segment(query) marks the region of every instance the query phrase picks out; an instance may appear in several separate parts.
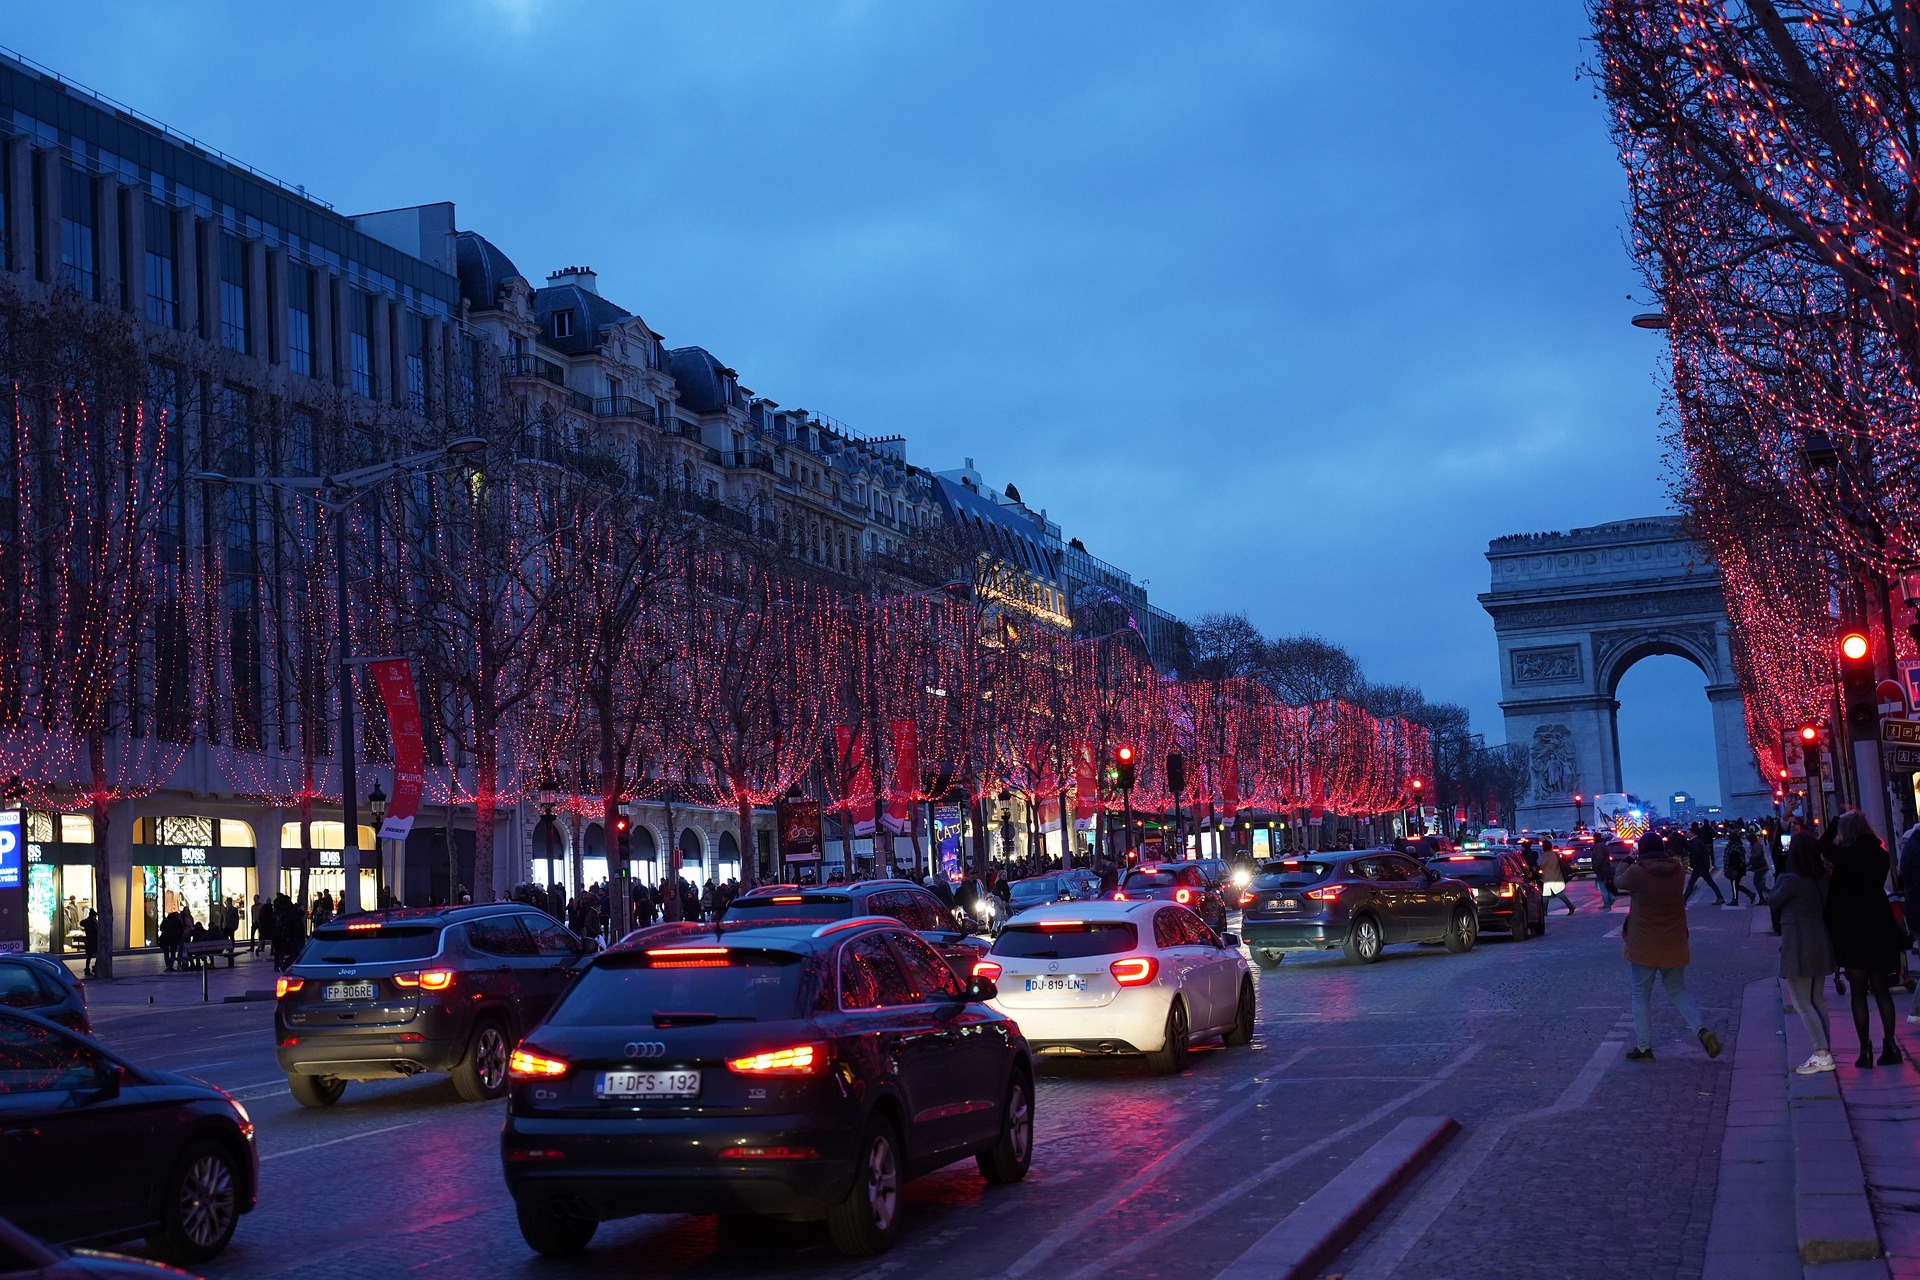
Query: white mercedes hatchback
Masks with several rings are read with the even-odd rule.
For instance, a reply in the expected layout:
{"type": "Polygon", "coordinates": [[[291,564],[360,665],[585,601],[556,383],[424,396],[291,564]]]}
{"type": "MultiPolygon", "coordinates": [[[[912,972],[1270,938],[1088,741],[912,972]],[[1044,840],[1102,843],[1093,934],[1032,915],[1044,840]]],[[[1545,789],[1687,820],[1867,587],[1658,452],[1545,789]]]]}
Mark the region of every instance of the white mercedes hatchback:
{"type": "Polygon", "coordinates": [[[1042,1054],[1145,1054],[1154,1072],[1170,1075],[1183,1069],[1191,1042],[1219,1034],[1229,1046],[1249,1043],[1255,1026],[1255,988],[1248,963],[1234,934],[1216,934],[1187,907],[1163,901],[1096,901],[1051,904],[1025,911],[1008,922],[974,972],[997,983],[998,995],[989,1005],[1016,1020],[1034,1052],[1042,1054]]]}

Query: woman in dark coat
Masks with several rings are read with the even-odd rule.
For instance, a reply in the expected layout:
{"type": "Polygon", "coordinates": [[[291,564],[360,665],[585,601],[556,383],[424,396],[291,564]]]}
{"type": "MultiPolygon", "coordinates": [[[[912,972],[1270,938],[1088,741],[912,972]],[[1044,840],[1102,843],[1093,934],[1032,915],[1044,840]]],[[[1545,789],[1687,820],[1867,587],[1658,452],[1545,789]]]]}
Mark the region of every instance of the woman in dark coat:
{"type": "Polygon", "coordinates": [[[1903,1057],[1895,1035],[1895,1011],[1890,989],[1891,976],[1897,971],[1903,941],[1884,887],[1889,873],[1889,855],[1860,812],[1849,810],[1830,828],[1832,843],[1826,847],[1833,869],[1825,916],[1837,964],[1845,970],[1851,989],[1852,1012],[1861,1050],[1856,1065],[1865,1068],[1875,1064],[1870,1035],[1869,993],[1879,1008],[1884,1035],[1879,1065],[1899,1065],[1903,1057]]]}
{"type": "Polygon", "coordinates": [[[1830,1048],[1828,1014],[1824,1002],[1825,979],[1835,968],[1833,948],[1825,921],[1829,884],[1825,862],[1811,842],[1800,845],[1769,895],[1769,903],[1783,924],[1779,974],[1788,987],[1793,1008],[1798,1012],[1815,1051],[1806,1063],[1795,1069],[1802,1075],[1835,1070],[1830,1048]]]}

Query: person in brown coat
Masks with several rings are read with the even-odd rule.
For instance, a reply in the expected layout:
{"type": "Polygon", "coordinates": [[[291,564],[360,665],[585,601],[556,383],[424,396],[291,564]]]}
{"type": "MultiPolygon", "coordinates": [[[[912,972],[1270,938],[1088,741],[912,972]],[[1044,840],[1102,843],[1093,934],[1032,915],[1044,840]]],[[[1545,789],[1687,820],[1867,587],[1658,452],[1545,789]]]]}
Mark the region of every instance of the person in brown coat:
{"type": "Polygon", "coordinates": [[[1629,913],[1622,930],[1626,957],[1631,969],[1632,993],[1631,1005],[1637,1046],[1625,1055],[1629,1061],[1652,1061],[1651,994],[1654,981],[1659,978],[1673,1004],[1711,1057],[1717,1057],[1722,1049],[1717,1035],[1708,1027],[1684,985],[1685,971],[1691,959],[1683,889],[1688,867],[1670,854],[1662,837],[1650,831],[1640,839],[1638,861],[1616,874],[1618,892],[1629,897],[1629,913]]]}

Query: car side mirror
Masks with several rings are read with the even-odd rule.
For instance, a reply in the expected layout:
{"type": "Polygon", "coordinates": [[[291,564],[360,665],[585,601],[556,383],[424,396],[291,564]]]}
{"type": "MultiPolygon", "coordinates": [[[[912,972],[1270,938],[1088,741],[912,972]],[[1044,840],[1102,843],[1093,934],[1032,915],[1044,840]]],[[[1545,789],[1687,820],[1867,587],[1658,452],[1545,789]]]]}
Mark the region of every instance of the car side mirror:
{"type": "Polygon", "coordinates": [[[1242,944],[1239,935],[1231,932],[1226,932],[1219,935],[1220,946],[1224,949],[1232,949],[1237,948],[1242,944]]]}
{"type": "Polygon", "coordinates": [[[998,994],[997,984],[993,979],[982,976],[975,976],[968,982],[965,992],[965,998],[968,1003],[982,1003],[995,999],[998,994]]]}
{"type": "Polygon", "coordinates": [[[96,1073],[95,1082],[89,1090],[88,1102],[99,1102],[112,1100],[120,1096],[123,1088],[125,1076],[125,1068],[116,1063],[102,1063],[96,1073]]]}

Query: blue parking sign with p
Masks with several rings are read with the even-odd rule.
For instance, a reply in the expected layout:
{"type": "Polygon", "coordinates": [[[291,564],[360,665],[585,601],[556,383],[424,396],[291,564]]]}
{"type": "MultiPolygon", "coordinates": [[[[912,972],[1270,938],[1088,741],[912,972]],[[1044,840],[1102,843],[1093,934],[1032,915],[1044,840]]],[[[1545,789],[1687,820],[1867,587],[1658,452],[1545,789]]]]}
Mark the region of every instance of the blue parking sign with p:
{"type": "Polygon", "coordinates": [[[21,883],[22,854],[21,835],[21,815],[19,811],[0,811],[0,889],[17,888],[21,883]]]}

